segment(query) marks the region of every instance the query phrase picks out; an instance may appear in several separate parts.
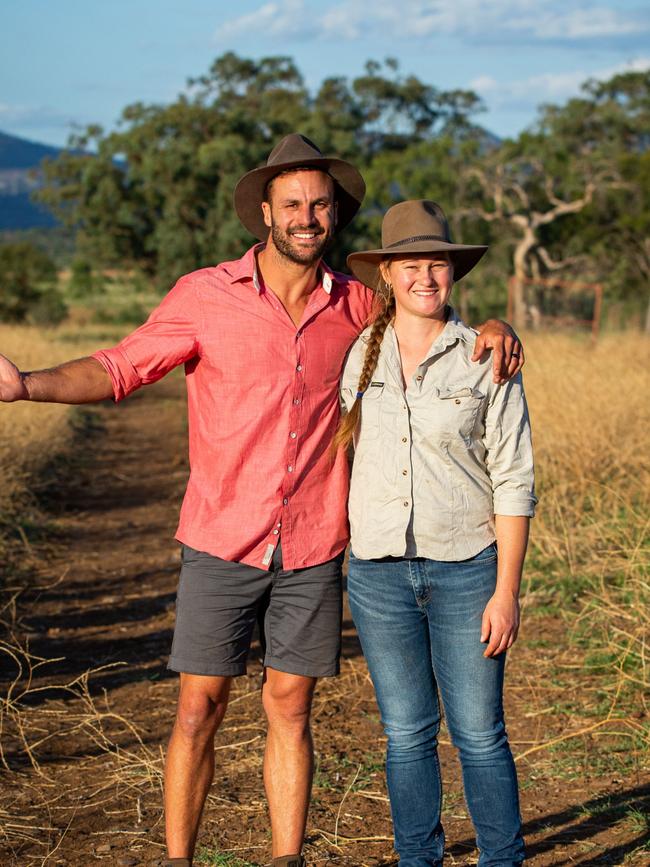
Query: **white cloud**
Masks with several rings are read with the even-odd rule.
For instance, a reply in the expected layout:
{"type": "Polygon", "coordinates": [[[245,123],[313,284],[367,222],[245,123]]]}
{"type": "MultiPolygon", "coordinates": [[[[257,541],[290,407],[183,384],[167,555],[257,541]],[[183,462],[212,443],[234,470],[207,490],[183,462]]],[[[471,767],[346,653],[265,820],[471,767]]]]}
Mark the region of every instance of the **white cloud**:
{"type": "Polygon", "coordinates": [[[474,90],[488,101],[491,109],[510,109],[530,106],[533,101],[538,104],[549,102],[553,103],[560,102],[579,94],[581,86],[589,79],[604,81],[620,73],[634,71],[642,71],[650,69],[650,55],[594,71],[581,70],[562,73],[547,73],[517,80],[499,81],[490,76],[480,76],[468,82],[468,87],[474,90]]]}
{"type": "Polygon", "coordinates": [[[26,128],[37,128],[41,126],[67,128],[73,124],[73,120],[69,115],[65,115],[51,108],[16,104],[0,103],[0,127],[19,126],[26,128]]]}
{"type": "Polygon", "coordinates": [[[366,0],[348,0],[331,4],[326,8],[307,0],[272,0],[253,12],[234,18],[220,26],[214,37],[219,44],[254,32],[288,40],[316,38],[356,41],[363,37],[376,37],[389,34],[395,38],[429,38],[436,34],[491,42],[513,38],[537,41],[586,41],[635,36],[650,32],[649,17],[608,6],[601,0],[601,5],[594,5],[588,0],[550,0],[542,4],[534,0],[458,0],[453,4],[439,0],[376,0],[371,12],[366,0]]]}

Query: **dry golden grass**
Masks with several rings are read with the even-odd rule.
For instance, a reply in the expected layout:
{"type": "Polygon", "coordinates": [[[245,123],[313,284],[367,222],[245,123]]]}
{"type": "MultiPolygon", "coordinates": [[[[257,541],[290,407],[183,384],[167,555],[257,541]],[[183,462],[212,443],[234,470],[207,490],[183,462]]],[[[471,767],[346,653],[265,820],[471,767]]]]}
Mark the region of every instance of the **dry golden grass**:
{"type": "MultiPolygon", "coordinates": [[[[603,674],[601,684],[610,697],[608,715],[633,712],[643,719],[649,712],[650,662],[648,655],[650,601],[650,339],[630,333],[605,336],[596,346],[569,336],[528,335],[525,341],[528,362],[525,377],[533,425],[540,504],[532,526],[530,570],[533,593],[576,612],[572,635],[582,649],[574,667],[590,666],[603,674]]],[[[632,720],[630,724],[648,744],[650,735],[632,720]]]]}
{"type": "Polygon", "coordinates": [[[650,491],[650,339],[631,334],[607,335],[595,347],[569,336],[527,335],[527,362],[525,378],[534,432],[538,485],[542,498],[533,527],[535,544],[546,557],[564,562],[569,577],[577,573],[602,574],[611,570],[635,570],[644,563],[642,542],[648,531],[650,491]]]}
{"type": "MultiPolygon", "coordinates": [[[[26,401],[13,404],[0,404],[0,525],[12,525],[16,516],[16,506],[25,502],[25,497],[40,487],[39,473],[46,463],[66,450],[69,445],[72,431],[70,423],[71,411],[69,407],[55,404],[31,404],[26,401]]],[[[48,331],[31,327],[0,324],[0,352],[12,360],[22,370],[42,369],[72,358],[82,356],[107,343],[107,335],[98,328],[80,335],[65,327],[48,331]]],[[[0,556],[5,551],[0,531],[0,556]]],[[[15,526],[20,531],[20,522],[15,526]]]]}
{"type": "MultiPolygon", "coordinates": [[[[3,405],[0,409],[0,477],[2,481],[0,488],[0,512],[5,510],[11,498],[15,496],[17,487],[25,484],[27,473],[37,467],[47,454],[60,450],[65,443],[69,430],[66,421],[68,413],[67,407],[56,405],[35,406],[25,402],[20,402],[13,405],[3,405]]],[[[0,352],[16,362],[21,369],[36,369],[54,364],[66,358],[66,348],[57,344],[52,338],[42,336],[37,329],[0,325],[0,352]]]]}
{"type": "MultiPolygon", "coordinates": [[[[586,741],[624,739],[640,753],[650,742],[643,724],[650,712],[642,693],[650,684],[647,655],[650,476],[650,340],[631,334],[604,337],[598,346],[567,335],[531,334],[524,337],[528,360],[525,377],[535,439],[540,505],[533,527],[526,599],[528,611],[542,604],[567,609],[567,641],[544,663],[547,682],[566,676],[576,694],[588,687],[606,696],[599,711],[574,715],[570,729],[549,738],[542,727],[516,758],[539,762],[561,744],[579,751],[586,741]],[[575,654],[568,642],[584,642],[575,654]]],[[[105,700],[91,697],[87,684],[94,671],[66,681],[46,683],[54,698],[34,703],[43,687],[39,678],[55,660],[33,657],[28,645],[0,641],[0,657],[17,672],[0,704],[0,732],[13,755],[24,755],[24,767],[17,772],[0,747],[0,766],[12,787],[0,808],[0,842],[8,851],[31,845],[36,855],[33,863],[45,863],[60,847],[78,809],[104,801],[113,806],[118,791],[121,812],[136,815],[139,828],[142,806],[159,804],[163,755],[105,700]],[[66,796],[57,773],[97,783],[79,802],[66,796]],[[34,807],[17,814],[11,799],[28,789],[34,792],[34,807]],[[47,760],[51,752],[61,757],[61,771],[47,760]],[[45,825],[34,828],[36,816],[52,816],[45,825]]],[[[68,407],[20,404],[0,408],[0,514],[36,485],[40,468],[53,454],[64,451],[71,440],[68,407]]],[[[29,328],[0,327],[0,350],[24,367],[43,367],[110,343],[108,335],[88,332],[87,342],[70,343],[70,332],[61,331],[45,336],[29,328]]],[[[236,710],[257,697],[257,686],[244,680],[233,689],[227,740],[217,748],[237,755],[236,768],[261,764],[262,732],[236,710]]],[[[341,678],[328,682],[317,696],[313,714],[339,698],[350,716],[370,706],[372,692],[363,662],[346,660],[341,678]]],[[[312,829],[339,852],[360,840],[342,833],[341,814],[353,798],[387,801],[382,791],[356,789],[354,768],[326,829],[312,829]]],[[[237,806],[243,817],[265,811],[262,801],[237,806]]],[[[160,682],[161,706],[171,706],[170,683],[160,682]]],[[[214,792],[210,804],[217,810],[223,800],[214,792]]],[[[367,837],[365,843],[391,838],[367,837]]]]}

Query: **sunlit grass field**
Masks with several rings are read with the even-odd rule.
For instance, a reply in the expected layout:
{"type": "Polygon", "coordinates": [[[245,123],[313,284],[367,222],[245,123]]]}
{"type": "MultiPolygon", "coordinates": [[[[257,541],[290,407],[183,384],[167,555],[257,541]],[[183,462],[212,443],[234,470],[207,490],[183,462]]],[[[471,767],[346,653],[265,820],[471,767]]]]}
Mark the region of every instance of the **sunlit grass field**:
{"type": "MultiPolygon", "coordinates": [[[[595,347],[584,337],[541,333],[523,335],[527,358],[524,377],[531,414],[537,463],[538,513],[534,520],[524,581],[522,637],[511,660],[511,684],[516,684],[519,740],[514,742],[523,791],[541,789],[549,795],[549,809],[567,813],[552,797],[560,788],[585,790],[587,778],[598,781],[584,808],[584,820],[593,823],[602,804],[622,815],[615,832],[639,826],[639,842],[626,863],[644,863],[643,816],[636,813],[635,789],[647,764],[650,744],[650,673],[647,647],[650,604],[650,340],[631,333],[606,335],[595,347]],[[623,797],[611,779],[630,784],[623,797]]],[[[20,743],[37,776],[45,774],[48,758],[44,746],[51,739],[75,742],[89,779],[109,777],[119,794],[119,816],[142,802],[157,811],[163,759],[135,724],[122,715],[117,695],[111,696],[116,708],[95,700],[88,689],[91,672],[58,686],[66,701],[30,704],[32,678],[51,662],[32,655],[28,638],[21,633],[21,608],[12,601],[31,576],[2,569],[0,587],[6,640],[0,635],[0,647],[18,673],[0,707],[0,729],[20,743]],[[125,731],[130,738],[126,747],[121,746],[125,731]],[[125,810],[124,791],[131,794],[125,810]]],[[[0,562],[4,567],[10,553],[19,559],[38,534],[39,509],[34,507],[44,486],[51,485],[51,460],[57,458],[56,480],[67,467],[67,454],[80,448],[79,409],[19,403],[0,406],[0,562]]],[[[0,350],[23,368],[42,368],[114,343],[130,326],[75,321],[48,332],[0,325],[0,350]]],[[[358,709],[368,676],[362,660],[345,659],[343,675],[322,685],[321,704],[358,709]]],[[[336,823],[351,787],[346,778],[354,764],[338,744],[316,772],[316,798],[340,798],[336,823]]],[[[12,800],[34,790],[34,775],[16,774],[5,764],[12,800]]],[[[200,863],[248,864],[205,847],[197,856],[200,863]]],[[[19,822],[5,830],[5,842],[21,847],[30,834],[19,822]]],[[[367,796],[386,800],[376,789],[382,756],[375,755],[367,796]]],[[[254,682],[243,680],[234,701],[256,693],[254,682]]],[[[261,768],[262,751],[250,748],[250,765],[261,768]]],[[[43,556],[39,542],[29,549],[33,565],[43,556]]],[[[239,722],[246,729],[259,725],[245,714],[239,722]]],[[[48,852],[59,845],[53,839],[38,842],[48,852]]],[[[51,791],[45,787],[42,795],[50,811],[51,791]]],[[[159,688],[172,690],[172,682],[162,681],[159,688]]],[[[223,809],[221,797],[211,807],[223,809]]],[[[0,742],[0,767],[5,759],[0,742]]]]}
{"type": "MultiPolygon", "coordinates": [[[[42,485],[41,471],[52,459],[64,454],[70,443],[72,431],[72,411],[70,407],[54,404],[31,404],[24,401],[11,404],[0,404],[0,556],[6,552],[6,536],[1,531],[13,528],[20,531],[20,508],[42,485]]],[[[75,325],[65,324],[56,329],[46,330],[31,327],[0,324],[0,352],[12,360],[22,371],[46,368],[67,360],[85,355],[102,346],[111,345],[119,336],[119,331],[98,325],[87,326],[81,331],[75,325]]]]}
{"type": "MultiPolygon", "coordinates": [[[[562,607],[580,600],[591,633],[602,633],[599,645],[608,650],[610,664],[638,689],[639,701],[650,680],[646,650],[647,632],[650,500],[650,339],[634,333],[606,334],[595,347],[586,337],[547,333],[525,335],[527,357],[524,378],[532,419],[537,466],[538,514],[533,523],[525,589],[531,604],[562,607]]],[[[64,453],[70,442],[72,411],[66,406],[21,403],[0,406],[0,518],[20,527],[20,511],[15,507],[40,486],[39,471],[54,456],[64,453]]],[[[48,332],[24,327],[0,325],[0,350],[24,369],[38,368],[83,355],[115,341],[128,327],[84,323],[82,327],[68,324],[48,332]]]]}
{"type": "Polygon", "coordinates": [[[595,679],[589,700],[576,694],[577,706],[602,719],[600,725],[616,718],[625,723],[627,745],[620,748],[646,750],[650,744],[650,660],[648,653],[650,614],[650,339],[634,333],[606,334],[595,347],[588,340],[566,335],[529,334],[524,341],[528,358],[524,374],[533,427],[539,507],[531,528],[531,541],[524,584],[524,606],[531,612],[552,611],[565,620],[566,634],[562,642],[568,656],[557,676],[568,684],[578,671],[595,679]]]}

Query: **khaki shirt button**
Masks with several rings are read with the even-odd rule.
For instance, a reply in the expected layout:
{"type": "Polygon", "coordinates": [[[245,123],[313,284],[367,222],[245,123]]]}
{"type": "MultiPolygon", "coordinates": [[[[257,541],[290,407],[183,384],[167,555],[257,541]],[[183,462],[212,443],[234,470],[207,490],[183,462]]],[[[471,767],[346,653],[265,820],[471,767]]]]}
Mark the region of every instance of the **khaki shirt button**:
{"type": "Polygon", "coordinates": [[[408,501],[404,501],[403,504],[406,508],[407,507],[409,506],[409,502],[408,501]]]}
{"type": "Polygon", "coordinates": [[[406,476],[408,474],[408,470],[407,469],[403,469],[402,471],[402,475],[406,476]]]}
{"type": "Polygon", "coordinates": [[[406,443],[407,441],[407,437],[402,437],[402,443],[406,443]]]}
{"type": "Polygon", "coordinates": [[[460,404],[461,402],[461,400],[459,399],[455,399],[455,404],[460,404]]]}
{"type": "Polygon", "coordinates": [[[418,375],[416,378],[417,381],[421,381],[423,377],[421,376],[423,375],[418,375]]]}

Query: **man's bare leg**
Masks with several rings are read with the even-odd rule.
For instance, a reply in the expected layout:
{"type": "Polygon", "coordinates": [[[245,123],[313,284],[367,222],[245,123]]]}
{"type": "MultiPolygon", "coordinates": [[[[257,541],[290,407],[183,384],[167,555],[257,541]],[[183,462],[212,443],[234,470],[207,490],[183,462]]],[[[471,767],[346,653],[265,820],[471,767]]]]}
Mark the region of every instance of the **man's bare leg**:
{"type": "Polygon", "coordinates": [[[192,858],[204,803],[214,775],[214,737],[226,711],[232,678],[181,674],[176,720],[169,743],[165,767],[165,808],[167,845],[170,858],[192,858]]]}
{"type": "Polygon", "coordinates": [[[268,729],[264,765],[264,780],[271,820],[273,858],[301,853],[305,833],[313,773],[313,749],[309,719],[316,678],[294,675],[267,668],[265,672],[262,694],[263,705],[268,721],[268,729]]]}

